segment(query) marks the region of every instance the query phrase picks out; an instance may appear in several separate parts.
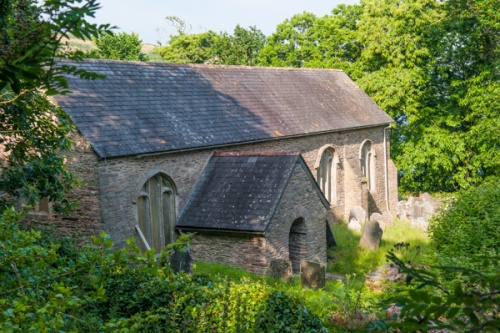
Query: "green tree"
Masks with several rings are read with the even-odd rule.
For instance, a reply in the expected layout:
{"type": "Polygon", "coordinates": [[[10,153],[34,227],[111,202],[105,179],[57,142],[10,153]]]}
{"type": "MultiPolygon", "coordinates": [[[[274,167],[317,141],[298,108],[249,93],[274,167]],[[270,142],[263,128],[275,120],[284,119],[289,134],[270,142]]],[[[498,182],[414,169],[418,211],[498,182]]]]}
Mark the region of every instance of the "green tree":
{"type": "Polygon", "coordinates": [[[316,57],[317,46],[320,42],[315,37],[316,27],[318,23],[318,19],[314,14],[305,12],[304,13],[295,15],[290,19],[278,25],[276,32],[269,37],[266,45],[261,52],[260,57],[260,64],[265,66],[284,67],[303,67],[305,63],[309,62],[316,57]]]}
{"type": "Polygon", "coordinates": [[[148,57],[143,53],[141,51],[142,41],[137,34],[133,33],[129,34],[123,32],[116,34],[106,34],[92,40],[97,47],[97,50],[92,50],[88,56],[92,58],[96,58],[117,60],[140,61],[147,61],[148,57]]]}
{"type": "Polygon", "coordinates": [[[295,16],[279,25],[274,33],[267,39],[267,44],[262,50],[259,57],[260,65],[281,67],[285,66],[294,67],[334,68],[343,69],[349,73],[352,69],[352,64],[359,58],[360,46],[356,39],[357,23],[362,12],[362,7],[358,5],[340,5],[332,11],[332,15],[327,15],[323,17],[317,17],[313,14],[304,12],[295,16]]]}
{"type": "Polygon", "coordinates": [[[170,36],[168,45],[158,48],[155,52],[161,56],[164,61],[179,63],[206,63],[232,65],[246,65],[251,66],[256,65],[258,56],[266,41],[265,35],[253,25],[247,29],[243,28],[238,24],[235,28],[232,36],[226,32],[218,33],[212,31],[196,34],[190,34],[186,33],[188,25],[180,18],[174,16],[170,16],[165,19],[176,28],[176,34],[170,36]]]}
{"type": "Polygon", "coordinates": [[[430,191],[454,191],[478,185],[490,178],[500,178],[500,150],[498,138],[500,127],[499,35],[499,14],[493,9],[500,6],[500,0],[457,0],[442,2],[431,0],[363,0],[360,5],[339,6],[329,15],[320,18],[308,13],[299,14],[279,25],[275,33],[269,37],[259,56],[259,64],[265,66],[316,67],[343,69],[386,111],[396,120],[392,138],[392,155],[400,171],[402,190],[407,192],[430,191]]]}
{"type": "MultiPolygon", "coordinates": [[[[453,191],[479,185],[489,178],[498,178],[500,174],[500,147],[497,139],[500,129],[500,121],[498,116],[500,112],[499,49],[500,30],[498,13],[490,9],[500,5],[498,1],[449,1],[435,7],[436,17],[420,35],[426,36],[425,46],[419,46],[420,52],[425,51],[424,64],[419,64],[420,76],[413,76],[410,80],[418,79],[424,86],[404,94],[404,99],[415,99],[414,107],[410,110],[404,110],[404,121],[400,124],[399,142],[395,145],[397,157],[396,162],[403,175],[401,179],[402,186],[408,191],[453,191]]],[[[422,8],[429,8],[429,4],[422,2],[422,8]]]]}
{"type": "Polygon", "coordinates": [[[243,28],[239,25],[236,25],[232,36],[227,33],[222,33],[219,38],[214,39],[214,42],[212,48],[212,54],[217,63],[228,65],[242,65],[253,66],[257,65],[259,53],[266,43],[266,37],[261,31],[254,26],[252,26],[247,29],[243,28]]]}
{"type": "Polygon", "coordinates": [[[221,38],[219,35],[212,31],[198,34],[183,34],[171,36],[169,43],[169,45],[156,49],[155,52],[161,56],[164,61],[178,63],[205,63],[213,57],[212,47],[216,39],[221,38]]]}
{"type": "MultiPolygon", "coordinates": [[[[77,75],[83,78],[96,78],[100,76],[63,63],[56,64],[55,56],[77,60],[83,59],[83,52],[79,51],[72,52],[65,50],[62,40],[70,34],[81,39],[88,39],[109,30],[109,25],[98,26],[88,23],[85,19],[93,16],[99,5],[95,0],[76,0],[72,1],[56,0],[47,1],[41,4],[33,0],[0,0],[0,140],[1,163],[0,168],[0,188],[14,198],[22,196],[27,199],[29,204],[33,204],[41,197],[49,197],[51,201],[67,204],[67,194],[75,182],[65,168],[63,159],[57,155],[57,151],[69,149],[70,144],[65,135],[72,129],[68,117],[63,110],[52,105],[45,96],[57,93],[64,93],[68,85],[64,75],[77,75]]],[[[0,206],[6,204],[2,201],[0,206]]]]}

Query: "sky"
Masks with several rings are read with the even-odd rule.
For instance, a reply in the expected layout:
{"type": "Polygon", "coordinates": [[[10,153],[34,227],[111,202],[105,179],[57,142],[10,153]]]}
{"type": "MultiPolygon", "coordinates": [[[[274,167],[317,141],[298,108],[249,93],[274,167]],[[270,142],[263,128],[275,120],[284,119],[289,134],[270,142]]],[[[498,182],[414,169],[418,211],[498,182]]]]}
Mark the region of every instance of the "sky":
{"type": "Polygon", "coordinates": [[[177,16],[183,20],[192,27],[187,33],[197,33],[210,30],[217,32],[226,31],[231,34],[237,24],[245,28],[254,25],[266,35],[272,34],[278,24],[298,13],[306,11],[322,16],[330,13],[333,8],[342,3],[347,4],[359,3],[359,0],[100,0],[101,8],[97,11],[95,20],[90,20],[96,23],[109,23],[120,28],[114,31],[132,32],[137,33],[144,43],[156,44],[159,39],[164,45],[168,40],[169,35],[175,33],[175,29],[166,22],[165,16],[177,16]],[[159,28],[161,34],[157,33],[159,28]]]}

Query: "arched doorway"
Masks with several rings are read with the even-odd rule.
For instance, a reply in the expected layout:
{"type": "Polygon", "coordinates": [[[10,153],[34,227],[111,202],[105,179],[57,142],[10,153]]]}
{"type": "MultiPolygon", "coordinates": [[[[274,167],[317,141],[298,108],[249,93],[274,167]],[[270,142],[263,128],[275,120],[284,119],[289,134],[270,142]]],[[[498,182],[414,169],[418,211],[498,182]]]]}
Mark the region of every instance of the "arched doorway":
{"type": "Polygon", "coordinates": [[[307,230],[306,225],[303,218],[301,217],[295,220],[292,225],[290,230],[289,239],[289,259],[292,264],[292,271],[294,274],[300,272],[300,261],[306,258],[307,254],[307,230]]]}

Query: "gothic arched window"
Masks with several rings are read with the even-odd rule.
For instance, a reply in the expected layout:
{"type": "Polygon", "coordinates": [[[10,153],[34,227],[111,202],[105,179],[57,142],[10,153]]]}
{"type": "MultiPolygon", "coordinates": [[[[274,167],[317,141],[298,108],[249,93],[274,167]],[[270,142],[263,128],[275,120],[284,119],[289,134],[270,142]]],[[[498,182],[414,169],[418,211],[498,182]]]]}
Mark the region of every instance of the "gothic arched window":
{"type": "Polygon", "coordinates": [[[337,165],[339,161],[337,157],[333,148],[328,148],[323,151],[319,165],[317,169],[317,180],[319,185],[327,200],[331,203],[336,203],[337,199],[337,165]]]}
{"type": "Polygon", "coordinates": [[[360,159],[360,163],[362,175],[367,180],[368,190],[373,191],[375,190],[375,152],[372,146],[372,142],[368,140],[364,142],[361,148],[360,159]]]}
{"type": "Polygon", "coordinates": [[[154,249],[157,253],[174,240],[174,231],[176,215],[175,208],[175,200],[176,192],[175,185],[169,177],[163,174],[159,173],[148,180],[143,186],[138,196],[137,205],[139,227],[142,232],[149,247],[154,249]]]}

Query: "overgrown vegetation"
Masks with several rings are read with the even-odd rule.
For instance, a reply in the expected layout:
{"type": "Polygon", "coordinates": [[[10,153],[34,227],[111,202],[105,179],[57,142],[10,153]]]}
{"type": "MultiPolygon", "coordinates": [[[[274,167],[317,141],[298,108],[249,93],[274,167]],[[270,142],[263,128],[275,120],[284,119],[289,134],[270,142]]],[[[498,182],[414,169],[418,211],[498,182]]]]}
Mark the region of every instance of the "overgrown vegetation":
{"type": "Polygon", "coordinates": [[[388,254],[388,259],[399,267],[406,277],[406,284],[392,285],[390,292],[391,296],[382,302],[385,308],[395,308],[390,317],[371,322],[366,327],[366,331],[373,332],[399,331],[406,332],[433,332],[443,330],[450,330],[454,332],[498,332],[500,328],[500,301],[498,294],[500,279],[500,256],[476,258],[476,269],[453,266],[415,266],[412,262],[408,262],[399,256],[396,250],[408,250],[409,244],[400,243],[396,248],[388,254]]]}
{"type": "Polygon", "coordinates": [[[307,310],[299,299],[267,284],[250,282],[236,284],[227,279],[213,281],[202,275],[173,274],[166,261],[171,245],[157,259],[152,251],[143,254],[132,239],[124,249],[113,251],[110,239],[106,236],[95,238],[93,243],[75,251],[75,245],[66,241],[64,249],[56,240],[41,239],[40,231],[22,230],[18,226],[23,215],[12,209],[5,209],[0,219],[0,332],[48,331],[71,332],[77,331],[108,332],[152,332],[157,331],[180,332],[324,332],[321,321],[307,310]]]}
{"type": "Polygon", "coordinates": [[[461,263],[470,262],[475,259],[474,255],[495,256],[500,256],[500,183],[496,182],[491,182],[472,189],[459,196],[449,209],[443,211],[441,215],[434,219],[430,226],[430,232],[432,243],[439,255],[457,263],[461,263]]]}

